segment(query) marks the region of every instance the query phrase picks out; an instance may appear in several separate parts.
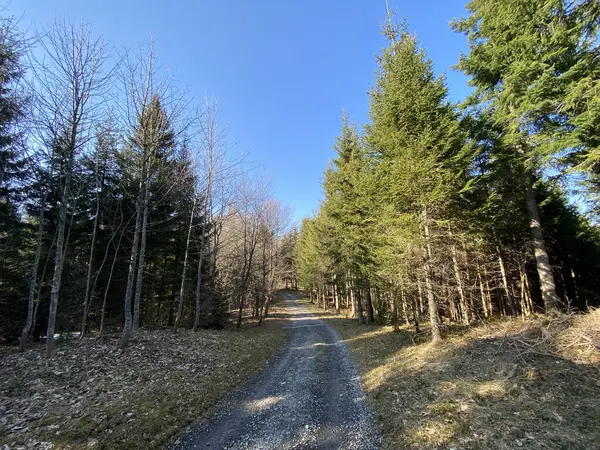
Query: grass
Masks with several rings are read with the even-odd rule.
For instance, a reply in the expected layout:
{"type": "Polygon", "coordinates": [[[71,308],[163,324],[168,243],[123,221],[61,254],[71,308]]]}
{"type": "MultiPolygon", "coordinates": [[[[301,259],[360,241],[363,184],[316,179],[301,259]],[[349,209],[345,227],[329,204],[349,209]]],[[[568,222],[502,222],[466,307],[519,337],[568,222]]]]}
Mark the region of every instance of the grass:
{"type": "Polygon", "coordinates": [[[414,334],[408,327],[395,334],[390,327],[364,326],[344,317],[322,312],[310,304],[313,311],[334,326],[347,344],[359,369],[369,405],[381,427],[384,449],[566,449],[600,449],[600,310],[581,316],[569,316],[557,319],[506,320],[471,328],[455,328],[448,332],[442,345],[434,346],[427,342],[413,341],[414,334]]]}
{"type": "Polygon", "coordinates": [[[91,338],[66,343],[59,347],[53,360],[43,359],[41,346],[22,354],[6,349],[0,351],[0,448],[31,448],[78,449],[83,448],[110,449],[159,449],[188,425],[209,416],[216,405],[227,393],[259,371],[267,360],[278,351],[289,330],[280,328],[286,313],[280,306],[272,310],[274,318],[264,322],[262,327],[248,323],[240,330],[202,330],[196,333],[183,330],[174,335],[172,331],[140,331],[132,341],[129,350],[117,350],[117,337],[91,338]]]}

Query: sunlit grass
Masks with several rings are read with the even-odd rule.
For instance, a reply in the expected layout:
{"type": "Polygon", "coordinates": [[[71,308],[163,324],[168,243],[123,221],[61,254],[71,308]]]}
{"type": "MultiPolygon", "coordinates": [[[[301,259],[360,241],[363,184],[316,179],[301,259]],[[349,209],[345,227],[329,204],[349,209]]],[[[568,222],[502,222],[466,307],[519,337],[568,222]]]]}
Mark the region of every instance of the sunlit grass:
{"type": "Polygon", "coordinates": [[[405,326],[396,334],[391,327],[360,325],[355,321],[320,311],[313,305],[309,305],[315,313],[335,327],[348,347],[359,368],[368,403],[381,428],[384,449],[516,449],[600,449],[600,367],[597,361],[600,354],[592,345],[580,345],[600,334],[600,313],[564,318],[553,322],[543,318],[499,320],[471,329],[457,326],[447,328],[444,344],[436,346],[414,339],[413,330],[405,326]]]}

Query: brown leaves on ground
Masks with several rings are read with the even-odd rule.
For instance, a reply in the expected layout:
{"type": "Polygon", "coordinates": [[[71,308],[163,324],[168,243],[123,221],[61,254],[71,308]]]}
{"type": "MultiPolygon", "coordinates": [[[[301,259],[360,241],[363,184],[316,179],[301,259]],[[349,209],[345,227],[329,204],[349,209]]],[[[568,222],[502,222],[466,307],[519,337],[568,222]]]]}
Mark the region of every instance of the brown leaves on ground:
{"type": "Polygon", "coordinates": [[[278,324],[268,322],[261,327],[250,324],[240,331],[226,330],[202,330],[196,333],[184,329],[176,334],[169,330],[138,332],[127,350],[117,349],[118,337],[87,337],[83,340],[65,342],[58,346],[55,358],[49,360],[43,357],[43,349],[39,346],[23,354],[7,349],[0,351],[0,449],[100,448],[109,449],[162,448],[169,438],[193,421],[201,419],[225,394],[261,368],[266,360],[278,350],[286,334],[278,324]]]}
{"type": "Polygon", "coordinates": [[[582,315],[571,315],[552,318],[510,319],[472,328],[447,329],[445,342],[437,347],[425,342],[413,343],[413,332],[408,327],[395,334],[391,327],[361,326],[350,320],[325,315],[340,333],[348,345],[359,368],[369,404],[382,428],[384,448],[429,449],[587,449],[600,448],[600,351],[596,344],[600,335],[600,310],[582,315]]]}

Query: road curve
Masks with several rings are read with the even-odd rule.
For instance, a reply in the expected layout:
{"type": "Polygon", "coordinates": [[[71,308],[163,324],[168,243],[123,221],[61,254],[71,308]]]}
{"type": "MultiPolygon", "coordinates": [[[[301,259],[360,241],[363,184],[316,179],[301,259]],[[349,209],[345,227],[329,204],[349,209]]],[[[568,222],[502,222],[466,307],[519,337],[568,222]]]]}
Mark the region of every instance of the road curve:
{"type": "Polygon", "coordinates": [[[169,450],[214,449],[339,449],[374,450],[378,448],[377,434],[364,402],[364,396],[355,367],[346,347],[335,330],[323,321],[318,319],[297,301],[299,294],[287,292],[284,296],[292,318],[289,323],[291,333],[280,354],[269,362],[260,374],[230,395],[222,404],[215,416],[204,423],[192,427],[169,446],[169,450]]]}

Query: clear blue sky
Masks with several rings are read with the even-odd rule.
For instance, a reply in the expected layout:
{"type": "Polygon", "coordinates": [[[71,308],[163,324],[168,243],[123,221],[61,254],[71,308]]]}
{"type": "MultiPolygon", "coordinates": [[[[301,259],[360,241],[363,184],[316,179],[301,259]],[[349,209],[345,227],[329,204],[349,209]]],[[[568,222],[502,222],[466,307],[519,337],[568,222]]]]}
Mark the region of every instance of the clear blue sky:
{"type": "MultiPolygon", "coordinates": [[[[156,52],[161,65],[175,67],[178,81],[189,89],[194,97],[201,99],[206,91],[218,99],[222,119],[229,127],[230,136],[251,152],[251,158],[271,176],[276,197],[294,209],[296,221],[315,210],[321,197],[322,173],[333,154],[332,146],[340,127],[342,110],[346,109],[354,122],[363,123],[368,119],[367,91],[372,84],[376,67],[375,56],[383,45],[380,26],[385,16],[385,0],[229,0],[11,0],[7,5],[8,12],[21,18],[22,26],[35,26],[41,29],[58,17],[91,23],[95,34],[101,34],[116,46],[134,48],[147,43],[151,36],[156,40],[156,52]]],[[[452,100],[461,100],[468,91],[465,77],[450,68],[467,47],[466,38],[449,29],[449,21],[464,15],[466,0],[390,0],[390,7],[408,20],[411,30],[416,33],[434,63],[436,71],[446,73],[452,100]]]]}

